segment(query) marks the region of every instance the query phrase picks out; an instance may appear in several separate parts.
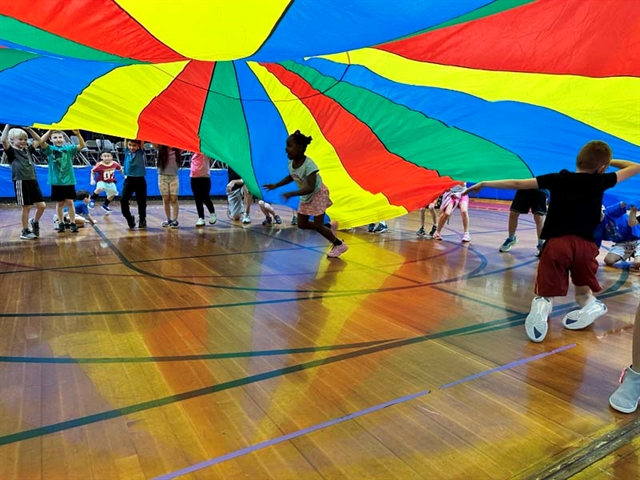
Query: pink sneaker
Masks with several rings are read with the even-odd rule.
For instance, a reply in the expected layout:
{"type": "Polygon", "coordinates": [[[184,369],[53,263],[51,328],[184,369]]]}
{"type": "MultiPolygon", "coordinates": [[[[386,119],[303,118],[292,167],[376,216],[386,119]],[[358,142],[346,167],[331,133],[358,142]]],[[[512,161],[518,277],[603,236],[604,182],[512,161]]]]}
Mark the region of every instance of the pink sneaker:
{"type": "Polygon", "coordinates": [[[337,258],[342,254],[348,250],[348,246],[343,242],[342,244],[338,245],[334,245],[331,249],[327,254],[328,259],[329,258],[337,258]]]}
{"type": "Polygon", "coordinates": [[[442,237],[440,233],[439,232],[435,232],[432,237],[434,240],[438,240],[442,241],[442,237]]]}

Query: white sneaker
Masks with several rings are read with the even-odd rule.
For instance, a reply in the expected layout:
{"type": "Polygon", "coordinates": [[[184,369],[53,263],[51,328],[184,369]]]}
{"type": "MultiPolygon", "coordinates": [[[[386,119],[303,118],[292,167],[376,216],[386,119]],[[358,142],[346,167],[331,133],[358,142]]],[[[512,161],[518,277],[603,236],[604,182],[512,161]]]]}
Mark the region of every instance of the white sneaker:
{"type": "Polygon", "coordinates": [[[467,243],[471,242],[471,238],[469,232],[464,232],[463,236],[462,236],[461,240],[463,243],[467,243]]]}
{"type": "Polygon", "coordinates": [[[525,321],[525,328],[527,335],[532,342],[542,342],[546,336],[548,329],[548,317],[552,309],[552,304],[547,298],[541,297],[535,297],[531,303],[531,309],[525,321]]]}
{"type": "Polygon", "coordinates": [[[201,227],[205,226],[205,222],[204,218],[199,218],[196,223],[195,226],[197,227],[201,227]]]}
{"type": "Polygon", "coordinates": [[[217,214],[214,212],[210,214],[209,223],[210,224],[214,225],[217,221],[217,214]]]}
{"type": "Polygon", "coordinates": [[[590,325],[599,317],[605,314],[608,310],[604,303],[594,298],[593,300],[583,307],[581,309],[575,310],[566,314],[562,321],[565,328],[572,330],[578,330],[586,328],[590,325]]]}
{"type": "Polygon", "coordinates": [[[242,221],[243,224],[250,224],[251,222],[251,220],[249,214],[245,214],[247,213],[243,214],[242,221]]]}

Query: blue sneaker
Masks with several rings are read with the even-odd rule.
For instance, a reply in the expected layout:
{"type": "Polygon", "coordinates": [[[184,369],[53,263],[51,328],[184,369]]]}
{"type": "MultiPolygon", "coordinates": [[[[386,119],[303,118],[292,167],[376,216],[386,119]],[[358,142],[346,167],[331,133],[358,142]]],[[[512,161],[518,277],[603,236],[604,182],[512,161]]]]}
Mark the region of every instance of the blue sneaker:
{"type": "Polygon", "coordinates": [[[517,238],[514,236],[512,237],[507,237],[507,238],[500,247],[499,250],[501,252],[506,252],[510,251],[513,246],[518,242],[517,238]]]}
{"type": "Polygon", "coordinates": [[[373,232],[376,233],[383,233],[388,231],[389,229],[386,223],[384,222],[380,222],[373,232]]]}

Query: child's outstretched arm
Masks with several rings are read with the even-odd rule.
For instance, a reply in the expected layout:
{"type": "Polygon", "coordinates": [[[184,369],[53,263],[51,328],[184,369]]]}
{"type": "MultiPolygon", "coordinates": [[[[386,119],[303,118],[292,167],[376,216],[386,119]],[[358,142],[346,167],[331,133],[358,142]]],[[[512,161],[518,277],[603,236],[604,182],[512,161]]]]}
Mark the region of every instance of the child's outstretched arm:
{"type": "Polygon", "coordinates": [[[78,137],[79,143],[77,146],[77,150],[79,151],[85,148],[86,144],[79,130],[73,130],[73,133],[78,137]]]}
{"type": "Polygon", "coordinates": [[[6,151],[10,146],[8,139],[9,129],[10,131],[11,126],[8,124],[6,124],[2,132],[1,140],[3,147],[6,151]]]}
{"type": "Polygon", "coordinates": [[[34,142],[33,147],[35,148],[42,145],[43,141],[41,137],[30,127],[25,127],[25,130],[31,135],[34,140],[34,142]]]}
{"type": "Polygon", "coordinates": [[[263,187],[269,191],[291,183],[294,179],[290,176],[292,175],[287,175],[287,176],[278,182],[274,184],[264,184],[263,187]]]}
{"type": "Polygon", "coordinates": [[[484,188],[492,188],[516,190],[522,190],[535,189],[539,188],[538,183],[536,178],[534,178],[521,180],[515,179],[491,181],[482,181],[464,190],[461,194],[461,196],[467,195],[472,192],[477,192],[484,188]]]}
{"type": "Polygon", "coordinates": [[[286,200],[293,196],[299,196],[311,193],[314,191],[316,182],[317,171],[307,175],[305,186],[299,189],[294,191],[286,192],[281,196],[286,200]]]}
{"type": "Polygon", "coordinates": [[[633,162],[625,160],[616,160],[612,160],[610,165],[614,167],[620,169],[615,172],[617,176],[617,182],[621,182],[639,173],[640,173],[640,164],[633,162]]]}

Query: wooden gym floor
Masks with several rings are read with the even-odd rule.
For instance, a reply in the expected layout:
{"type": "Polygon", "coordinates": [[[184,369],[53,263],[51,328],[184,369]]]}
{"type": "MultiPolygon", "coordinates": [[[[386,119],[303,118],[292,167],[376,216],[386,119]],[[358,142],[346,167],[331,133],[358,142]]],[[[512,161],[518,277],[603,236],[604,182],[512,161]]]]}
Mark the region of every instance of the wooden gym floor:
{"type": "Polygon", "coordinates": [[[179,230],[161,229],[161,205],[150,205],[148,231],[128,231],[119,213],[106,218],[96,209],[99,225],[74,235],[53,233],[50,207],[43,218],[40,240],[19,241],[19,209],[0,206],[0,479],[140,479],[163,478],[228,479],[522,479],[537,478],[640,479],[639,414],[621,415],[608,408],[608,397],[616,387],[619,373],[631,360],[631,330],[638,299],[639,277],[622,268],[601,268],[599,274],[609,313],[586,331],[564,331],[559,320],[573,305],[571,297],[556,301],[549,335],[543,344],[529,343],[522,327],[530,303],[535,269],[535,232],[530,215],[521,217],[517,246],[504,255],[497,251],[505,236],[508,204],[476,201],[471,211],[472,244],[460,244],[460,217],[455,212],[442,243],[416,237],[418,212],[389,222],[390,232],[370,235],[363,228],[340,234],[351,248],[341,259],[327,260],[324,238],[289,226],[290,212],[282,211],[284,225],[264,228],[255,205],[249,227],[228,221],[223,204],[216,205],[221,217],[217,225],[196,229],[193,203],[183,201],[179,230]]]}

